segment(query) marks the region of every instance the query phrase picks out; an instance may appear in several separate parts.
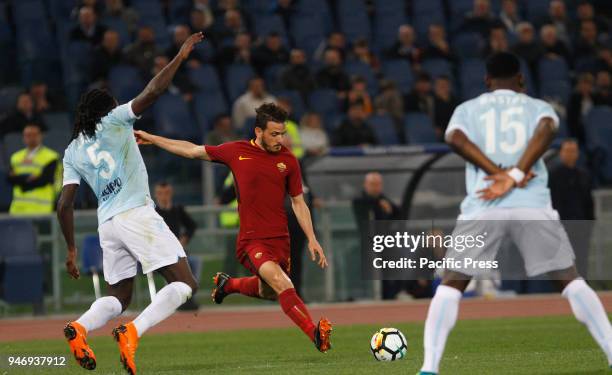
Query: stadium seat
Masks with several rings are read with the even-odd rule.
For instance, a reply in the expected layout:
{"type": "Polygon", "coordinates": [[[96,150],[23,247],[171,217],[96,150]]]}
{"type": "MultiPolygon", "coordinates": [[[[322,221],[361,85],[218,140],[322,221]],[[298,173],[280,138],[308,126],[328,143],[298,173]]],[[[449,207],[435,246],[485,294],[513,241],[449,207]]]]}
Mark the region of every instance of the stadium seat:
{"type": "Polygon", "coordinates": [[[550,0],[523,0],[522,3],[524,10],[525,8],[526,17],[529,22],[537,24],[541,22],[548,14],[550,0]]]}
{"type": "Polygon", "coordinates": [[[294,23],[297,19],[304,18],[316,18],[318,22],[317,24],[311,24],[313,28],[318,27],[320,22],[320,27],[319,31],[325,35],[331,32],[334,28],[334,24],[331,10],[327,0],[303,0],[297,1],[296,8],[297,12],[291,23],[294,23]]]}
{"type": "Polygon", "coordinates": [[[540,86],[547,82],[556,81],[560,81],[569,82],[569,69],[565,59],[561,58],[541,58],[538,64],[538,69],[540,86]]]}
{"type": "Polygon", "coordinates": [[[263,37],[267,35],[272,32],[278,33],[282,38],[286,40],[287,36],[287,31],[285,30],[285,26],[282,19],[279,15],[260,15],[254,18],[255,30],[257,36],[263,37]]]}
{"type": "Polygon", "coordinates": [[[232,102],[245,92],[249,79],[255,76],[255,73],[250,65],[240,64],[233,64],[227,67],[226,74],[226,88],[229,98],[232,102]]]}
{"type": "Polygon", "coordinates": [[[612,107],[604,106],[596,106],[588,113],[584,120],[587,145],[590,151],[593,166],[596,176],[600,182],[607,184],[612,183],[612,124],[609,122],[612,117],[612,107]]]}
{"type": "Polygon", "coordinates": [[[53,129],[62,131],[66,133],[71,134],[72,130],[72,126],[70,118],[70,114],[67,112],[54,112],[48,113],[43,114],[43,120],[49,130],[53,129]]]}
{"type": "Polygon", "coordinates": [[[480,34],[471,32],[464,32],[458,34],[452,38],[451,48],[452,48],[454,53],[461,59],[471,59],[480,58],[483,50],[486,44],[486,42],[480,34]]]}
{"type": "Polygon", "coordinates": [[[36,244],[36,232],[30,219],[20,219],[12,218],[10,219],[0,219],[0,239],[12,239],[9,241],[0,241],[0,259],[15,256],[38,255],[36,244]]]}
{"type": "Polygon", "coordinates": [[[280,64],[275,64],[266,68],[263,75],[264,79],[266,83],[266,88],[270,91],[281,89],[282,85],[280,79],[282,72],[286,69],[286,65],[280,64]]]}
{"type": "Polygon", "coordinates": [[[331,89],[317,89],[310,94],[309,99],[309,108],[313,111],[319,113],[322,117],[327,117],[331,115],[335,115],[339,113],[340,109],[337,96],[335,91],[331,89]]]}
{"type": "Polygon", "coordinates": [[[92,276],[92,279],[94,288],[95,298],[97,299],[101,297],[101,290],[100,286],[99,275],[103,270],[103,258],[102,250],[98,235],[87,235],[83,241],[82,250],[82,267],[84,272],[92,276]]]}
{"type": "Polygon", "coordinates": [[[169,5],[169,16],[171,24],[189,24],[190,20],[190,13],[192,6],[192,0],[172,0],[169,5]]]}
{"type": "Polygon", "coordinates": [[[363,62],[359,61],[350,60],[345,63],[345,72],[350,76],[359,76],[365,79],[367,83],[369,93],[374,96],[378,91],[378,80],[377,80],[374,72],[370,66],[363,62]]]}
{"type": "Polygon", "coordinates": [[[374,36],[375,46],[379,51],[383,51],[392,47],[396,40],[399,27],[404,24],[408,23],[404,12],[402,11],[387,10],[387,8],[383,8],[380,10],[377,8],[374,19],[374,36]]]}
{"type": "Polygon", "coordinates": [[[46,18],[45,10],[45,6],[41,0],[31,0],[27,1],[17,1],[13,3],[14,16],[16,24],[21,24],[31,22],[45,22],[46,18]]]}
{"type": "Polygon", "coordinates": [[[383,65],[383,69],[385,77],[391,80],[395,81],[398,88],[403,94],[407,94],[412,88],[413,80],[412,71],[410,63],[406,60],[400,59],[386,61],[383,65]]]}
{"type": "Polygon", "coordinates": [[[487,91],[486,86],[484,82],[484,78],[486,74],[486,67],[484,61],[477,59],[469,59],[471,60],[466,60],[461,63],[459,69],[459,77],[461,88],[461,96],[463,100],[471,99],[487,91]]]}
{"type": "Polygon", "coordinates": [[[124,47],[131,43],[132,39],[129,31],[127,25],[123,19],[118,17],[104,17],[99,22],[118,33],[120,37],[120,46],[124,47]]]}
{"type": "Polygon", "coordinates": [[[292,108],[292,112],[291,117],[295,119],[298,123],[306,110],[306,106],[302,97],[299,92],[292,90],[278,90],[272,92],[276,98],[287,98],[291,102],[292,108]]]}
{"type": "Polygon", "coordinates": [[[16,86],[8,86],[0,88],[0,113],[3,113],[14,108],[18,97],[20,93],[24,92],[24,88],[16,86]]]}
{"type": "Polygon", "coordinates": [[[59,153],[61,158],[66,148],[70,142],[71,132],[64,129],[50,129],[45,133],[44,144],[48,147],[59,153]]]}
{"type": "Polygon", "coordinates": [[[10,161],[11,155],[25,147],[23,143],[23,137],[21,133],[9,133],[4,136],[4,146],[5,152],[10,161]]]}
{"type": "Polygon", "coordinates": [[[348,41],[353,42],[359,39],[365,39],[371,41],[370,21],[367,12],[365,2],[361,2],[352,0],[338,0],[337,5],[337,10],[339,21],[340,30],[344,33],[348,41]]]}
{"type": "Polygon", "coordinates": [[[452,79],[453,75],[451,62],[447,61],[449,60],[436,58],[437,59],[427,59],[422,62],[422,69],[430,75],[432,79],[436,79],[437,77],[445,75],[452,79]]]}
{"type": "MultiPolygon", "coordinates": [[[[1,297],[5,302],[15,304],[26,303],[41,304],[43,299],[43,278],[44,274],[42,260],[41,256],[37,254],[31,254],[27,255],[11,256],[4,259],[4,272],[3,279],[0,283],[4,292],[1,297]]],[[[16,235],[12,234],[11,239],[16,235]]]]}
{"type": "Polygon", "coordinates": [[[136,67],[124,64],[113,67],[110,71],[108,77],[109,86],[110,90],[120,103],[125,103],[137,96],[145,87],[140,71],[136,67]]]}
{"type": "Polygon", "coordinates": [[[433,143],[437,141],[435,133],[431,119],[427,114],[415,112],[405,114],[404,129],[407,139],[410,144],[421,143],[433,143]]]}
{"type": "Polygon", "coordinates": [[[189,77],[192,83],[201,91],[220,91],[221,89],[220,81],[219,80],[216,69],[211,65],[202,65],[196,68],[189,69],[189,77]]]}
{"type": "Polygon", "coordinates": [[[197,127],[194,119],[190,112],[186,102],[178,95],[174,95],[167,93],[158,99],[153,108],[154,118],[156,131],[161,135],[172,138],[187,139],[199,142],[201,141],[202,135],[197,127]]]}
{"type": "Polygon", "coordinates": [[[201,131],[206,132],[214,125],[213,122],[214,118],[219,115],[224,113],[228,113],[228,107],[225,99],[221,91],[203,91],[196,94],[194,98],[195,113],[198,124],[201,131]]]}
{"type": "Polygon", "coordinates": [[[374,115],[369,118],[368,121],[375,134],[379,144],[386,145],[396,145],[401,143],[399,140],[395,123],[392,118],[388,115],[374,115]]]}
{"type": "Polygon", "coordinates": [[[540,90],[540,97],[543,99],[548,99],[553,100],[561,104],[565,105],[568,101],[572,90],[571,86],[568,82],[564,81],[547,81],[542,83],[540,90]]]}
{"type": "Polygon", "coordinates": [[[206,39],[199,43],[195,47],[194,52],[197,53],[201,60],[206,63],[210,63],[214,62],[216,52],[215,48],[210,40],[206,39]]]}
{"type": "Polygon", "coordinates": [[[297,48],[303,49],[307,54],[307,55],[311,57],[320,44],[325,38],[323,19],[321,15],[315,14],[301,15],[303,14],[296,14],[291,21],[291,30],[292,36],[297,48]]]}

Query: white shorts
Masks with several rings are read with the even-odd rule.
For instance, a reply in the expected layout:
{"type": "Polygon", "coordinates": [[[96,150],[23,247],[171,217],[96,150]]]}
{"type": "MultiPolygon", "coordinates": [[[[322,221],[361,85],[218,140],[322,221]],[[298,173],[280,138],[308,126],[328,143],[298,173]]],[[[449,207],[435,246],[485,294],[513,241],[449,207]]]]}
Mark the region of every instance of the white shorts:
{"type": "Polygon", "coordinates": [[[145,205],[128,210],[117,215],[100,225],[98,229],[100,238],[100,242],[103,252],[103,267],[105,281],[112,285],[124,279],[134,277],[137,273],[137,263],[141,262],[143,273],[146,274],[162,267],[176,263],[180,257],[186,257],[184,249],[176,237],[170,230],[161,216],[157,213],[152,205],[145,205]]]}
{"type": "MultiPolygon", "coordinates": [[[[491,261],[495,260],[501,244],[508,239],[517,247],[524,261],[526,274],[530,277],[571,267],[574,263],[574,253],[565,229],[560,221],[558,212],[551,208],[492,208],[473,215],[468,216],[460,215],[452,236],[480,235],[486,232],[486,238],[482,247],[474,247],[468,250],[458,251],[453,248],[448,248],[446,256],[458,260],[470,258],[476,261],[491,261]]],[[[453,270],[471,276],[476,276],[481,273],[476,269],[464,269],[453,270]]]]}

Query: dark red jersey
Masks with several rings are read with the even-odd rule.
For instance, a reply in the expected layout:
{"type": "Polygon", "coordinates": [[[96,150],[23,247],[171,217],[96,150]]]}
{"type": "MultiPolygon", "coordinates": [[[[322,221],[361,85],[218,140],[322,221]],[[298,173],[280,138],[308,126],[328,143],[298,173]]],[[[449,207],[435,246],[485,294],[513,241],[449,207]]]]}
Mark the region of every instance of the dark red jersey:
{"type": "Polygon", "coordinates": [[[269,153],[262,149],[252,140],[226,143],[218,146],[205,146],[205,150],[212,160],[227,165],[233,173],[236,191],[240,221],[239,239],[256,239],[288,236],[287,218],[284,206],[285,197],[287,193],[294,197],[302,193],[302,181],[299,163],[290,151],[283,146],[279,153],[269,153]]]}

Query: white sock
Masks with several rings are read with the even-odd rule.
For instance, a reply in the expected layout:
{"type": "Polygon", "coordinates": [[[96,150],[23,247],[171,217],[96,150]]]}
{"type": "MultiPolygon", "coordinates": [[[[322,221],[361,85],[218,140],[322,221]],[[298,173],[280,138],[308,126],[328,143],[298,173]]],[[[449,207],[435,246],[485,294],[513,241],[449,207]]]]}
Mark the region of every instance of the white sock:
{"type": "Polygon", "coordinates": [[[462,295],[460,291],[452,287],[441,285],[437,289],[436,293],[430,304],[425,324],[424,337],[424,362],[421,371],[439,373],[439,366],[444,350],[447,338],[457,319],[459,303],[462,295]]]}
{"type": "Polygon", "coordinates": [[[164,287],[156,294],[151,303],[133,322],[136,328],[139,338],[151,327],[157,324],[168,317],[192,295],[192,288],[185,283],[181,282],[172,282],[164,287]]]}
{"type": "Polygon", "coordinates": [[[562,293],[563,296],[568,299],[576,319],[587,326],[588,330],[604,352],[607,357],[609,365],[612,365],[612,329],[608,317],[600,300],[596,294],[583,279],[575,279],[566,286],[562,293]]]}
{"type": "Polygon", "coordinates": [[[84,313],[76,322],[80,324],[85,328],[87,332],[102,327],[110,320],[120,315],[122,311],[122,306],[119,300],[113,296],[105,296],[94,301],[89,310],[84,313]]]}

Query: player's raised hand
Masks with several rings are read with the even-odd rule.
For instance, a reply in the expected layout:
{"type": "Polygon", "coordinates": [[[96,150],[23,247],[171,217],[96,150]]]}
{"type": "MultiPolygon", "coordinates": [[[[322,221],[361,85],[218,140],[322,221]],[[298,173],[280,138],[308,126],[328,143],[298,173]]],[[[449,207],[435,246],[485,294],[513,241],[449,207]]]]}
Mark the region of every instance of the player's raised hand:
{"type": "Polygon", "coordinates": [[[76,260],[77,256],[77,252],[76,248],[73,249],[68,251],[68,253],[66,259],[66,265],[67,273],[74,279],[79,279],[80,275],[76,260]]]}
{"type": "Polygon", "coordinates": [[[321,268],[325,268],[328,264],[323,250],[321,246],[316,239],[308,243],[308,249],[310,253],[312,262],[317,262],[317,263],[321,268]],[[317,259],[317,255],[318,257],[318,262],[317,259]]]}
{"type": "Polygon", "coordinates": [[[138,145],[149,145],[153,143],[150,140],[150,134],[144,131],[140,130],[135,130],[134,133],[135,138],[138,145]]]}
{"type": "Polygon", "coordinates": [[[204,39],[204,36],[202,32],[198,32],[193,34],[183,43],[179,52],[179,56],[184,60],[186,60],[196,44],[200,42],[204,39]]]}
{"type": "Polygon", "coordinates": [[[484,179],[488,181],[492,181],[491,185],[484,189],[477,191],[477,193],[481,199],[488,201],[494,200],[500,198],[506,194],[513,189],[515,185],[515,181],[508,175],[506,171],[487,176],[484,179]]]}

